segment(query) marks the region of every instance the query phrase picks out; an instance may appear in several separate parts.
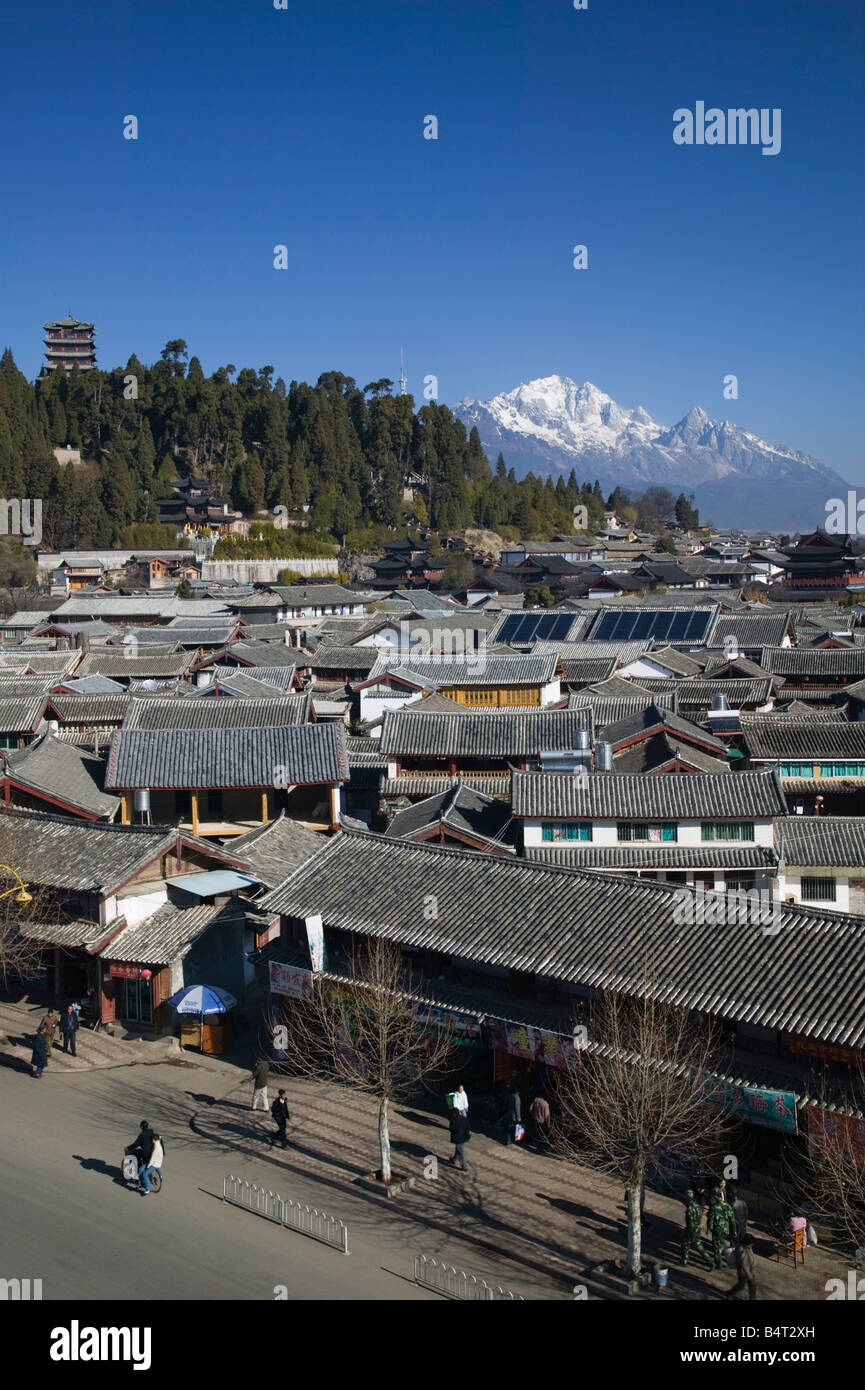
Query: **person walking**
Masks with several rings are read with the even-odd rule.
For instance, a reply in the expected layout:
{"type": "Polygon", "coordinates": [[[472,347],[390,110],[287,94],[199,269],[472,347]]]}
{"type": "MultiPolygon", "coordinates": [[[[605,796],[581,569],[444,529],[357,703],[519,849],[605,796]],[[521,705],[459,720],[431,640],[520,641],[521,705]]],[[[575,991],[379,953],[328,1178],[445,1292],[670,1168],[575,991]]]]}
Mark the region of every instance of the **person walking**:
{"type": "Polygon", "coordinates": [[[687,1266],[689,1256],[693,1247],[710,1262],[701,1238],[702,1208],[695,1196],[693,1189],[688,1189],[685,1194],[686,1201],[685,1218],[682,1240],[682,1264],[687,1266]]]}
{"type": "Polygon", "coordinates": [[[515,1130],[521,1119],[521,1098],[516,1082],[512,1082],[506,1101],[505,1116],[506,1131],[505,1144],[512,1145],[515,1141],[515,1130]]]}
{"type": "Polygon", "coordinates": [[[732,1297],[747,1285],[749,1292],[749,1300],[756,1300],[756,1263],[752,1237],[746,1234],[740,1241],[736,1248],[736,1263],[738,1278],[737,1282],[728,1293],[728,1297],[732,1297]]]}
{"type": "Polygon", "coordinates": [[[44,1034],[46,1046],[47,1058],[51,1059],[54,1040],[60,1021],[52,1008],[49,1008],[41,1021],[39,1027],[44,1034]]]}
{"type": "Polygon", "coordinates": [[[268,1108],[268,1089],[269,1069],[267,1061],[263,1058],[259,1058],[253,1067],[252,1074],[254,1089],[252,1103],[252,1109],[256,1111],[258,1099],[262,1102],[261,1108],[266,1112],[268,1108]]]}
{"type": "Polygon", "coordinates": [[[747,1204],[743,1198],[736,1192],[731,1195],[731,1204],[736,1223],[737,1242],[741,1244],[747,1233],[747,1224],[749,1217],[749,1212],[747,1204]]]}
{"type": "Polygon", "coordinates": [[[278,1095],[271,1108],[271,1113],[277,1126],[277,1132],[271,1138],[271,1145],[277,1137],[281,1139],[281,1145],[284,1150],[287,1146],[286,1126],[290,1118],[285,1089],[280,1089],[278,1095]]]}
{"type": "Polygon", "coordinates": [[[63,1037],[63,1053],[69,1051],[73,1057],[76,1056],[76,1036],[79,1025],[78,1016],[73,1005],[69,1004],[61,1020],[61,1029],[63,1037]]]}
{"type": "Polygon", "coordinates": [[[453,1156],[450,1160],[451,1164],[457,1166],[463,1171],[467,1171],[468,1167],[465,1160],[464,1144],[470,1140],[470,1128],[466,1113],[455,1106],[451,1111],[450,1124],[450,1138],[455,1147],[453,1156]]]}
{"type": "Polygon", "coordinates": [[[460,1084],[453,1096],[453,1109],[459,1112],[465,1116],[467,1116],[469,1106],[468,1097],[463,1084],[460,1084]]]}
{"type": "Polygon", "coordinates": [[[548,1101],[542,1093],[537,1093],[531,1102],[529,1111],[533,1124],[534,1135],[536,1144],[539,1150],[547,1148],[549,1144],[550,1118],[551,1113],[548,1101]]]}
{"type": "Polygon", "coordinates": [[[731,1207],[723,1198],[720,1189],[716,1188],[713,1193],[708,1219],[708,1227],[712,1242],[712,1253],[715,1270],[721,1269],[724,1262],[724,1250],[730,1242],[731,1235],[735,1227],[735,1217],[731,1207]]]}
{"type": "Polygon", "coordinates": [[[40,1079],[48,1060],[48,1051],[45,1031],[41,1024],[34,1039],[31,1061],[34,1076],[40,1079]]]}

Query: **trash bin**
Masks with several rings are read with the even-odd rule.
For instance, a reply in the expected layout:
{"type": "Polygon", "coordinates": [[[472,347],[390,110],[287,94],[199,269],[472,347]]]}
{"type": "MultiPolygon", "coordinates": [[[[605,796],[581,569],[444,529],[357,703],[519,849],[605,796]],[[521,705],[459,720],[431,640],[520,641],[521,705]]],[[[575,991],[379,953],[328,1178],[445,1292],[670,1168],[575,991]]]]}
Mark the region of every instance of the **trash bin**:
{"type": "Polygon", "coordinates": [[[662,1268],[658,1267],[656,1270],[656,1275],[657,1285],[658,1289],[667,1287],[668,1278],[669,1272],[669,1268],[662,1268]]]}
{"type": "Polygon", "coordinates": [[[453,1109],[456,1092],[452,1091],[447,1093],[446,1094],[446,1099],[447,1105],[449,1109],[453,1109]]]}

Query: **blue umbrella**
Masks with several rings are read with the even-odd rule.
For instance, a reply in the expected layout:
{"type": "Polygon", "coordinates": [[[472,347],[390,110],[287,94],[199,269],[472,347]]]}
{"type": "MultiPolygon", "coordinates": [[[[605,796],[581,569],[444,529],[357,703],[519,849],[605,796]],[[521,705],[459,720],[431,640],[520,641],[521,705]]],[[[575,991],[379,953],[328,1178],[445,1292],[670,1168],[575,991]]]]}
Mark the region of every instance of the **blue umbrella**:
{"type": "Polygon", "coordinates": [[[178,991],[166,1002],[182,1014],[198,1014],[200,1018],[200,1036],[199,1047],[203,1046],[203,1015],[226,1012],[238,1002],[231,994],[219,987],[201,984],[186,987],[178,991]]]}
{"type": "Polygon", "coordinates": [[[236,1005],[237,1001],[231,994],[219,987],[202,984],[186,987],[176,992],[167,1002],[180,1013],[187,1014],[191,1013],[206,1014],[225,1012],[236,1005]]]}

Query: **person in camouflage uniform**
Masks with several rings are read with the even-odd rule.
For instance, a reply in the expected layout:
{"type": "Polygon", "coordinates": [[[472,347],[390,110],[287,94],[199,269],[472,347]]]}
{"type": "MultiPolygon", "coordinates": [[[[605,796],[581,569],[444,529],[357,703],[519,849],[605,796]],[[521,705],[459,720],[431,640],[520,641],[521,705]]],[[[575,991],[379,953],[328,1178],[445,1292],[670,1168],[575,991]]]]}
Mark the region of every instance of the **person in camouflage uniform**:
{"type": "Polygon", "coordinates": [[[685,1195],[686,1199],[685,1224],[683,1229],[682,1248],[682,1264],[687,1265],[691,1248],[695,1247],[700,1254],[706,1256],[706,1252],[703,1246],[700,1231],[702,1219],[702,1210],[692,1189],[688,1189],[685,1195]]]}
{"type": "Polygon", "coordinates": [[[736,1228],[736,1216],[729,1204],[724,1200],[720,1189],[716,1188],[712,1194],[712,1201],[709,1212],[707,1224],[712,1243],[712,1255],[715,1269],[721,1269],[724,1263],[723,1252],[731,1242],[733,1232],[736,1228]]]}

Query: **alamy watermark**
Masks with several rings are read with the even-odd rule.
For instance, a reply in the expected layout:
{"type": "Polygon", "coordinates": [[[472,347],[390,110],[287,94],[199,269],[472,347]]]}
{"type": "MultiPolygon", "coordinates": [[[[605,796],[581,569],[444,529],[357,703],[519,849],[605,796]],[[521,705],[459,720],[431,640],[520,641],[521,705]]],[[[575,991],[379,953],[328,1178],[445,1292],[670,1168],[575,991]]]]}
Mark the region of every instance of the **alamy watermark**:
{"type": "Polygon", "coordinates": [[[676,892],[672,918],[676,925],[738,926],[743,925],[759,926],[761,934],[773,936],[780,932],[782,924],[781,905],[769,889],[734,889],[724,892],[714,892],[699,888],[676,892]]]}
{"type": "Polygon", "coordinates": [[[857,501],[857,491],[848,489],[846,500],[839,498],[828,499],[825,504],[827,516],[825,529],[827,533],[837,535],[865,535],[865,495],[857,501]]]}
{"type": "Polygon", "coordinates": [[[0,499],[0,535],[10,535],[20,537],[24,545],[35,546],[40,544],[42,537],[42,499],[0,499]]]}
{"type": "Polygon", "coordinates": [[[724,110],[712,107],[707,109],[704,101],[697,101],[693,112],[687,108],[680,108],[674,111],[673,141],[678,145],[728,145],[761,144],[763,155],[777,155],[781,149],[781,121],[782,113],[780,108],[741,108],[724,110]]]}

